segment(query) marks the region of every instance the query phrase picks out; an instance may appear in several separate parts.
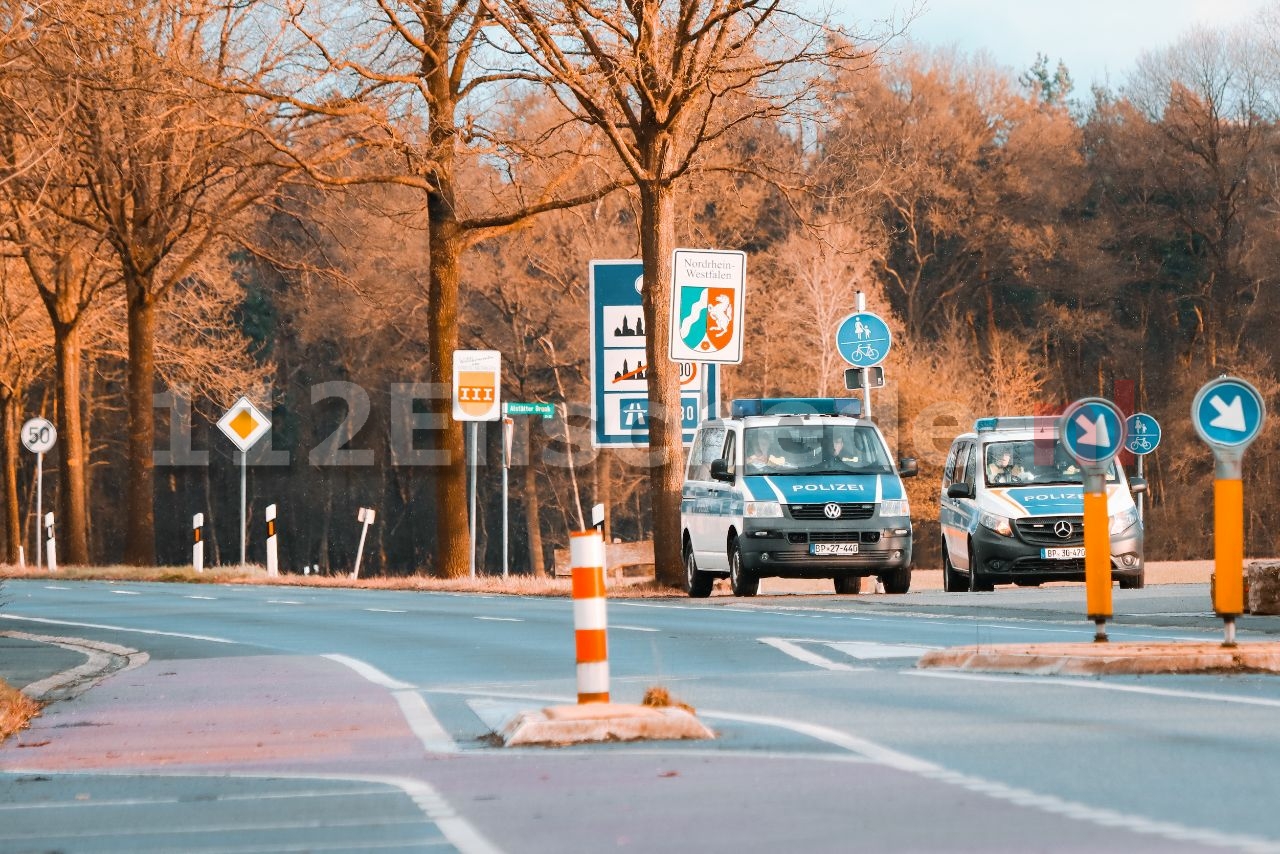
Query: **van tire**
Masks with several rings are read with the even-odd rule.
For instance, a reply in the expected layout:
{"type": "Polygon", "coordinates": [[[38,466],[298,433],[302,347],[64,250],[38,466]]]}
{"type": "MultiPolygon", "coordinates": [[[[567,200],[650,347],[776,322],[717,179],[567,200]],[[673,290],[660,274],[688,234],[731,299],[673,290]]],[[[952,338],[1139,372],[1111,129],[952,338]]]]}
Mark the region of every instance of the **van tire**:
{"type": "Polygon", "coordinates": [[[879,575],[880,580],[887,594],[900,595],[908,593],[910,589],[911,579],[911,569],[909,566],[879,575]]]}
{"type": "Polygon", "coordinates": [[[729,549],[730,577],[731,588],[734,595],[741,597],[751,597],[757,595],[761,578],[743,567],[741,553],[736,537],[730,544],[729,549]]]}
{"type": "Polygon", "coordinates": [[[1118,576],[1119,585],[1120,589],[1143,589],[1145,586],[1145,570],[1135,575],[1122,575],[1118,576]]]}
{"type": "Polygon", "coordinates": [[[989,592],[994,590],[994,582],[987,581],[980,579],[977,569],[978,561],[972,543],[970,543],[968,554],[969,558],[969,592],[989,592]]]}
{"type": "Polygon", "coordinates": [[[943,558],[943,590],[946,592],[963,592],[967,591],[968,587],[966,579],[962,578],[951,562],[944,543],[943,558]]]}
{"type": "Polygon", "coordinates": [[[691,546],[686,545],[685,556],[685,591],[692,598],[704,598],[709,597],[713,589],[714,579],[710,574],[701,572],[697,568],[696,559],[691,546]]]}
{"type": "Polygon", "coordinates": [[[861,592],[863,577],[854,575],[844,575],[834,577],[834,586],[836,594],[845,595],[855,595],[861,592]]]}

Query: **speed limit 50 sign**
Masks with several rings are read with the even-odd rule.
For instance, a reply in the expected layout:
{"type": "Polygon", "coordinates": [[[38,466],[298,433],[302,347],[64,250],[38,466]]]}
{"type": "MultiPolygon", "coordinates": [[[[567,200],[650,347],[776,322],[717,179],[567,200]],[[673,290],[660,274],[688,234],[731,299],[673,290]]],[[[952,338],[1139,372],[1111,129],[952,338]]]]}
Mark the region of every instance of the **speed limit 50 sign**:
{"type": "Polygon", "coordinates": [[[57,438],[57,431],[51,422],[43,418],[34,418],[25,422],[21,429],[21,440],[24,446],[31,452],[41,454],[48,452],[55,445],[57,438]]]}

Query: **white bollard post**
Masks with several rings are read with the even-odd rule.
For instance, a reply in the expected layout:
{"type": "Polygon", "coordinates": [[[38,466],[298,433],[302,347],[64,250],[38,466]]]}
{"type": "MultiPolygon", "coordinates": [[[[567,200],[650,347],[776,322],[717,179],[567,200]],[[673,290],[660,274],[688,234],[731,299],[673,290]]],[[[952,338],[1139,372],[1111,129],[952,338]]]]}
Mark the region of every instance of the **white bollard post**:
{"type": "Polygon", "coordinates": [[[50,512],[45,515],[45,524],[47,532],[46,551],[47,566],[50,572],[56,572],[57,568],[56,545],[54,531],[54,513],[50,512]]]}
{"type": "Polygon", "coordinates": [[[18,563],[19,569],[25,569],[25,555],[23,546],[19,544],[18,549],[18,563]]]}
{"type": "Polygon", "coordinates": [[[203,513],[198,513],[193,515],[193,523],[192,560],[193,568],[196,573],[202,573],[204,566],[204,548],[203,543],[202,530],[204,523],[204,517],[203,513]]]}
{"type": "Polygon", "coordinates": [[[267,576],[278,576],[278,556],[276,532],[276,503],[266,506],[266,517],[267,533],[266,548],[267,576]]]}
{"type": "Polygon", "coordinates": [[[354,569],[351,575],[351,579],[358,579],[363,551],[369,526],[375,521],[376,514],[374,509],[361,507],[358,512],[358,521],[363,523],[354,569]]]}
{"type": "Polygon", "coordinates": [[[609,669],[607,651],[607,626],[605,580],[604,576],[605,550],[600,531],[593,529],[571,533],[570,550],[577,675],[578,704],[609,702],[609,669]]]}

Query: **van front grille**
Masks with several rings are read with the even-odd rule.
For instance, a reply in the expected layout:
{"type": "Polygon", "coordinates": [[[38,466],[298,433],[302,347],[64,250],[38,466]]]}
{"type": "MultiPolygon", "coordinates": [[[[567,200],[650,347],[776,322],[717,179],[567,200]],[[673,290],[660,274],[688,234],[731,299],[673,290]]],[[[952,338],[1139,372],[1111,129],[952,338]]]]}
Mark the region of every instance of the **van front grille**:
{"type": "Polygon", "coordinates": [[[833,519],[826,515],[825,510],[827,503],[816,503],[812,504],[793,504],[789,505],[791,517],[798,520],[827,520],[831,521],[846,520],[864,520],[870,518],[874,513],[876,504],[872,503],[837,503],[841,511],[839,516],[833,519]]]}

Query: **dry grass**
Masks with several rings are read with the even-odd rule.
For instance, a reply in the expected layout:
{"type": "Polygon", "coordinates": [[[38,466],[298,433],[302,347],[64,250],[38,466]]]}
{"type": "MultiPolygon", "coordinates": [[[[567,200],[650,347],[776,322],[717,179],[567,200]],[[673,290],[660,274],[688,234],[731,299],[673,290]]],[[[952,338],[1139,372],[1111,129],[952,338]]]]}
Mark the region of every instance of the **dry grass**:
{"type": "Polygon", "coordinates": [[[26,727],[30,719],[38,714],[41,706],[0,679],[0,742],[4,741],[11,735],[26,727]]]}
{"type": "MultiPolygon", "coordinates": [[[[351,579],[345,575],[313,576],[287,574],[270,578],[261,566],[211,568],[197,575],[191,567],[82,567],[60,566],[55,576],[42,569],[0,566],[0,578],[27,579],[91,580],[209,584],[251,584],[298,587],[323,587],[480,593],[527,596],[568,597],[571,591],[570,579],[519,575],[506,578],[486,575],[475,578],[447,579],[421,575],[351,579]]],[[[685,595],[681,589],[649,582],[634,584],[610,583],[609,596],[615,598],[659,598],[685,595]]]]}
{"type": "Polygon", "coordinates": [[[653,686],[646,690],[642,700],[642,705],[655,708],[670,707],[680,708],[692,714],[696,714],[694,707],[673,697],[665,687],[659,686],[653,686]]]}

